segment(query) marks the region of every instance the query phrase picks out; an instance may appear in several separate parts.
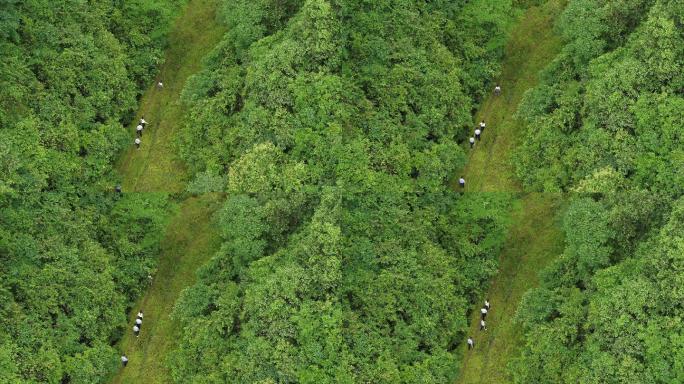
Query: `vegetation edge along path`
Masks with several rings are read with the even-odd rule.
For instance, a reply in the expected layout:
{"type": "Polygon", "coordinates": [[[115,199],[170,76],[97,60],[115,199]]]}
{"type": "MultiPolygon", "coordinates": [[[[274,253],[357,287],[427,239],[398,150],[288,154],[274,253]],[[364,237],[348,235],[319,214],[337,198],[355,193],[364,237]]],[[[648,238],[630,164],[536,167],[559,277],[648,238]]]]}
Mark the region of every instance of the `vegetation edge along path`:
{"type": "MultiPolygon", "coordinates": [[[[136,123],[143,115],[148,123],[143,134],[141,149],[136,149],[132,146],[119,160],[117,168],[121,177],[124,193],[150,193],[177,194],[183,191],[188,178],[186,169],[177,158],[175,147],[175,135],[182,122],[183,110],[179,99],[187,78],[201,69],[202,60],[220,40],[224,32],[216,16],[218,4],[216,0],[190,0],[173,25],[160,74],[141,99],[139,112],[130,128],[132,142],[136,123]],[[156,87],[157,80],[163,81],[163,88],[156,87]]],[[[129,363],[113,377],[111,383],[167,383],[171,381],[165,362],[179,332],[178,325],[169,317],[180,291],[194,283],[197,269],[213,255],[220,245],[220,239],[212,224],[212,216],[221,201],[220,194],[208,194],[200,197],[191,197],[179,202],[179,207],[169,222],[163,238],[156,273],[147,291],[135,304],[130,314],[126,330],[118,348],[129,357],[129,363]],[[131,333],[137,310],[144,310],[144,320],[138,339],[131,333]]]]}
{"type": "Polygon", "coordinates": [[[553,32],[553,23],[564,7],[565,0],[551,0],[540,6],[530,8],[513,28],[506,48],[501,77],[502,95],[487,97],[476,117],[477,122],[485,120],[487,126],[482,135],[482,141],[477,142],[462,173],[466,179],[466,193],[509,193],[514,196],[511,215],[511,226],[499,258],[499,272],[492,280],[488,291],[482,299],[489,298],[492,306],[486,320],[487,331],[479,331],[480,309],[484,304],[480,301],[473,307],[469,332],[475,342],[474,350],[467,350],[464,340],[462,348],[463,358],[458,380],[460,384],[482,383],[493,384],[512,382],[507,373],[507,366],[523,342],[521,332],[513,320],[522,295],[529,289],[538,285],[538,272],[562,250],[563,237],[558,225],[556,212],[563,203],[562,195],[538,193],[525,193],[516,179],[510,156],[524,127],[514,118],[517,107],[526,91],[536,84],[538,74],[554,57],[560,49],[561,41],[553,32]]]}

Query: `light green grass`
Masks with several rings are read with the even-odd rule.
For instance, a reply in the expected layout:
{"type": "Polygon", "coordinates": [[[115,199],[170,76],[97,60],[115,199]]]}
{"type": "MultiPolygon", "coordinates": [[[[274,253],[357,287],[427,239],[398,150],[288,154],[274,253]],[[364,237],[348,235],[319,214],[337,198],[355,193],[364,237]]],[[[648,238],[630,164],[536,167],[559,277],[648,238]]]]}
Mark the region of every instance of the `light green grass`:
{"type": "Polygon", "coordinates": [[[217,0],[191,0],[173,26],[169,36],[169,43],[158,79],[162,80],[164,85],[163,89],[156,88],[156,81],[152,81],[150,87],[142,97],[139,112],[130,127],[131,137],[131,147],[122,157],[117,167],[123,179],[122,188],[129,192],[178,192],[183,190],[187,182],[188,175],[184,165],[178,158],[174,148],[176,135],[181,126],[184,111],[180,102],[180,94],[188,77],[200,71],[203,58],[220,40],[224,32],[223,28],[216,20],[217,0]],[[143,114],[148,124],[143,133],[141,148],[137,150],[133,144],[137,122],[143,114]]]}
{"type": "MultiPolygon", "coordinates": [[[[180,332],[179,325],[168,317],[181,291],[195,282],[197,269],[209,260],[220,245],[220,237],[213,227],[211,218],[223,199],[220,194],[209,194],[199,197],[192,197],[180,202],[177,214],[170,220],[162,241],[157,272],[148,291],[135,304],[129,318],[127,332],[116,347],[129,358],[128,366],[122,369],[112,378],[112,383],[155,383],[164,384],[172,382],[165,364],[169,353],[173,348],[180,332]],[[144,310],[144,321],[139,339],[132,335],[132,326],[138,309],[144,310]]],[[[219,42],[224,32],[216,19],[217,0],[191,0],[175,22],[169,36],[169,44],[159,78],[164,81],[164,89],[157,89],[154,82],[142,97],[140,109],[130,128],[132,143],[138,118],[143,114],[148,123],[143,136],[141,150],[136,150],[133,146],[123,155],[118,164],[124,193],[182,192],[187,182],[188,173],[177,157],[174,148],[177,133],[182,124],[184,111],[179,101],[180,94],[188,77],[201,69],[202,58],[219,42]]]]}
{"type": "Polygon", "coordinates": [[[469,333],[473,337],[477,347],[469,352],[464,344],[462,348],[463,358],[458,383],[467,384],[476,383],[487,384],[510,383],[511,379],[507,373],[507,365],[518,352],[523,341],[520,328],[512,321],[523,293],[538,284],[538,272],[562,251],[563,237],[556,220],[559,208],[563,203],[562,195],[524,192],[514,173],[511,156],[513,150],[519,142],[522,124],[513,117],[525,91],[536,85],[538,73],[553,59],[560,49],[561,42],[553,33],[553,23],[565,4],[565,0],[551,0],[541,6],[530,8],[513,28],[506,48],[501,79],[502,95],[497,97],[492,95],[485,100],[476,118],[477,123],[483,118],[487,124],[481,140],[470,153],[466,168],[462,172],[466,181],[466,193],[511,193],[513,197],[511,226],[499,259],[499,272],[492,280],[487,295],[493,307],[487,318],[487,331],[479,332],[479,310],[483,303],[474,305],[469,333]]]}

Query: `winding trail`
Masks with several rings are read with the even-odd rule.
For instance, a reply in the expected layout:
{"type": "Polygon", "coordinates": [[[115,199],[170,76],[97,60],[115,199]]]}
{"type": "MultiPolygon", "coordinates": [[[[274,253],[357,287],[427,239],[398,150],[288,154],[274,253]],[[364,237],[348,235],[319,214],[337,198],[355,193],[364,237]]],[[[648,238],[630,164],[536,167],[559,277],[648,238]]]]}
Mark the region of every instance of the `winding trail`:
{"type": "Polygon", "coordinates": [[[466,179],[466,193],[504,193],[513,195],[510,230],[499,258],[499,273],[493,277],[486,297],[490,300],[492,307],[487,319],[487,331],[479,331],[479,310],[483,304],[478,302],[472,309],[470,332],[475,342],[475,350],[468,351],[464,343],[462,348],[463,358],[458,384],[495,384],[512,382],[507,372],[507,365],[517,354],[522,343],[521,330],[513,321],[519,302],[526,291],[538,285],[538,272],[562,251],[563,240],[556,214],[563,203],[562,195],[525,192],[516,178],[511,160],[511,153],[518,143],[519,133],[524,127],[514,116],[525,91],[536,85],[539,72],[551,62],[561,47],[561,42],[553,32],[553,24],[565,5],[565,0],[550,0],[542,6],[529,8],[512,30],[507,43],[500,82],[503,91],[500,96],[490,96],[484,102],[476,118],[477,123],[484,119],[487,125],[482,135],[482,141],[477,142],[462,173],[466,179]]]}
{"type": "MultiPolygon", "coordinates": [[[[180,95],[188,77],[200,70],[204,56],[219,42],[225,30],[216,20],[218,0],[190,0],[175,22],[169,35],[169,41],[164,63],[160,70],[159,79],[163,79],[164,89],[157,89],[154,84],[146,91],[141,100],[139,112],[130,127],[131,141],[135,134],[135,127],[142,114],[149,123],[143,133],[141,149],[137,150],[132,146],[119,160],[117,170],[121,176],[124,193],[158,193],[167,196],[180,196],[188,180],[188,174],[182,162],[177,159],[175,147],[175,136],[181,126],[184,112],[180,100],[180,95]]],[[[128,367],[119,370],[112,379],[111,383],[168,383],[173,382],[165,365],[169,353],[173,348],[180,330],[178,325],[169,316],[181,291],[195,282],[197,269],[209,260],[219,247],[220,239],[212,224],[212,215],[218,208],[222,199],[221,194],[209,194],[199,197],[192,197],[173,201],[179,205],[175,215],[170,219],[161,246],[157,271],[148,290],[135,304],[129,316],[128,324],[132,327],[137,311],[142,308],[145,315],[139,338],[134,337],[129,327],[117,347],[129,357],[128,367]]]]}

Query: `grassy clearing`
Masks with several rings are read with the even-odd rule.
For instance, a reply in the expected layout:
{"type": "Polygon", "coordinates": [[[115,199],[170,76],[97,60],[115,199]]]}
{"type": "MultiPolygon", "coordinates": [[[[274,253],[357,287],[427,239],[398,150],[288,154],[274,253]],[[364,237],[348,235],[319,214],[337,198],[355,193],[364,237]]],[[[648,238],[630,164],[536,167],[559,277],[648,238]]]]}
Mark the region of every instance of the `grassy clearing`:
{"type": "Polygon", "coordinates": [[[563,202],[563,196],[552,194],[526,193],[515,178],[510,158],[513,149],[517,144],[522,124],[513,117],[525,91],[536,85],[538,72],[545,67],[559,51],[561,42],[553,33],[553,22],[565,6],[565,0],[551,0],[541,6],[530,8],[512,30],[507,46],[500,83],[503,91],[500,97],[491,96],[485,101],[476,117],[477,122],[484,119],[487,124],[481,140],[470,153],[467,165],[463,172],[466,183],[466,191],[473,193],[512,193],[515,197],[512,207],[511,229],[499,258],[499,273],[493,278],[487,295],[493,307],[487,318],[487,331],[479,332],[479,303],[473,308],[472,321],[469,333],[475,340],[476,348],[470,352],[463,346],[463,361],[458,383],[481,383],[494,384],[512,382],[507,374],[507,364],[516,354],[521,343],[521,331],[512,321],[523,293],[538,284],[537,273],[562,250],[562,234],[556,221],[558,211],[563,202]]]}
{"type": "MultiPolygon", "coordinates": [[[[169,37],[169,45],[159,77],[164,83],[164,89],[157,89],[154,82],[143,96],[137,117],[130,128],[132,142],[138,120],[143,114],[149,123],[143,135],[141,149],[137,150],[133,146],[122,156],[117,167],[122,179],[124,192],[129,193],[182,192],[186,184],[189,174],[177,157],[174,148],[175,137],[182,121],[184,112],[180,102],[180,94],[188,77],[201,69],[202,58],[218,43],[224,31],[216,20],[217,0],[190,0],[187,6],[174,24],[169,37]]],[[[168,317],[182,289],[195,283],[195,271],[214,254],[220,245],[220,238],[213,227],[211,218],[223,199],[220,194],[211,194],[198,197],[191,197],[179,203],[178,213],[170,221],[163,240],[157,272],[148,291],[134,306],[128,323],[132,327],[137,311],[142,308],[145,315],[140,337],[136,338],[129,329],[117,347],[129,357],[129,365],[112,378],[112,383],[170,383],[171,379],[165,365],[168,354],[172,349],[179,332],[179,326],[168,317]]]]}
{"type": "Polygon", "coordinates": [[[203,57],[218,43],[225,29],[216,22],[217,0],[191,0],[172,28],[163,66],[158,77],[164,84],[163,89],[157,89],[155,80],[142,97],[140,108],[135,121],[130,125],[131,139],[131,148],[122,156],[117,167],[122,177],[124,191],[149,192],[179,192],[185,187],[188,177],[185,167],[177,158],[174,148],[175,135],[183,119],[183,109],[180,103],[180,94],[189,76],[200,71],[203,57]],[[133,144],[137,122],[143,114],[148,124],[143,134],[141,148],[137,151],[133,144]]]}

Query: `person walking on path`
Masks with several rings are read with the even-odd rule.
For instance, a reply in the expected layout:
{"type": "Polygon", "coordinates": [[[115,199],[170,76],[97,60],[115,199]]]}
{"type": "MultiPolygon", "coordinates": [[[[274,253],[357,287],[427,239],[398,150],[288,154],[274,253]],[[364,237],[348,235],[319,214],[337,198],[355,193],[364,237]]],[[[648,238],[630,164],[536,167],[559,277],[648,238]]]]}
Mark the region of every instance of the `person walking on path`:
{"type": "Polygon", "coordinates": [[[484,120],[482,120],[479,125],[480,130],[483,132],[485,129],[486,125],[484,120]]]}
{"type": "Polygon", "coordinates": [[[142,124],[138,124],[136,128],[136,132],[138,137],[142,137],[143,132],[143,128],[144,128],[142,124]]]}
{"type": "Polygon", "coordinates": [[[485,331],[487,330],[485,320],[480,320],[480,331],[485,331]]]}
{"type": "Polygon", "coordinates": [[[462,177],[460,177],[459,180],[459,184],[462,189],[465,187],[465,179],[462,177]]]}
{"type": "Polygon", "coordinates": [[[140,138],[136,138],[134,142],[136,146],[137,149],[141,149],[140,148],[141,141],[140,138]]]}
{"type": "Polygon", "coordinates": [[[489,311],[491,307],[490,304],[489,300],[487,298],[484,303],[485,308],[489,311]]]}
{"type": "Polygon", "coordinates": [[[135,323],[135,324],[140,330],[142,323],[142,319],[140,318],[136,318],[135,323]]]}
{"type": "Polygon", "coordinates": [[[144,116],[141,116],[140,122],[139,123],[143,128],[144,129],[147,123],[145,119],[144,120],[144,116]]]}
{"type": "Polygon", "coordinates": [[[128,362],[128,359],[126,355],[122,355],[121,358],[121,360],[123,367],[127,367],[126,366],[128,362]]]}
{"type": "Polygon", "coordinates": [[[480,129],[476,129],[475,132],[475,137],[479,142],[481,139],[481,131],[480,129]]]}
{"type": "Polygon", "coordinates": [[[134,333],[136,337],[139,337],[140,329],[136,324],[133,328],[134,333]]]}
{"type": "Polygon", "coordinates": [[[475,138],[473,137],[471,137],[469,138],[470,148],[473,148],[475,143],[475,138]]]}
{"type": "Polygon", "coordinates": [[[137,318],[141,320],[143,319],[143,312],[144,311],[140,310],[137,315],[137,318]]]}
{"type": "Polygon", "coordinates": [[[488,313],[488,311],[485,307],[481,308],[481,320],[485,320],[488,313]]]}
{"type": "Polygon", "coordinates": [[[157,84],[157,88],[161,90],[161,88],[162,90],[164,86],[162,81],[160,79],[157,84]]]}
{"type": "Polygon", "coordinates": [[[499,84],[497,84],[494,89],[494,92],[495,96],[499,96],[501,93],[501,88],[499,84]]]}
{"type": "Polygon", "coordinates": [[[117,194],[121,194],[122,192],[122,186],[119,184],[118,183],[115,187],[115,191],[117,194]]]}
{"type": "Polygon", "coordinates": [[[468,347],[469,350],[474,348],[474,339],[473,341],[472,337],[468,337],[467,341],[468,347]]]}

